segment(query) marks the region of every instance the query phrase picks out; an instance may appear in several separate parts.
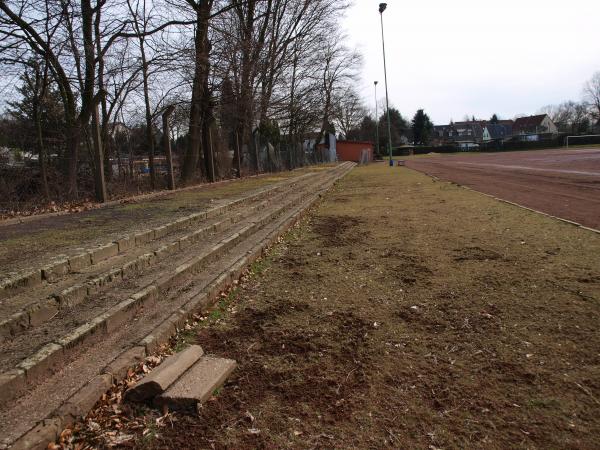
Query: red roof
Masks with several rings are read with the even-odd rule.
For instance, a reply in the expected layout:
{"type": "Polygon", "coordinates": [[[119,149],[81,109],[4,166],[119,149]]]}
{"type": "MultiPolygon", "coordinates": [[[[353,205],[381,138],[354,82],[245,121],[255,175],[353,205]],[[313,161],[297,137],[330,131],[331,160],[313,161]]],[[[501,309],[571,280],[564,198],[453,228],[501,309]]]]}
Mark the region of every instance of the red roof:
{"type": "Polygon", "coordinates": [[[518,118],[515,121],[513,127],[515,129],[527,129],[536,127],[541,125],[544,119],[548,115],[544,114],[539,114],[541,115],[536,115],[518,118]]]}

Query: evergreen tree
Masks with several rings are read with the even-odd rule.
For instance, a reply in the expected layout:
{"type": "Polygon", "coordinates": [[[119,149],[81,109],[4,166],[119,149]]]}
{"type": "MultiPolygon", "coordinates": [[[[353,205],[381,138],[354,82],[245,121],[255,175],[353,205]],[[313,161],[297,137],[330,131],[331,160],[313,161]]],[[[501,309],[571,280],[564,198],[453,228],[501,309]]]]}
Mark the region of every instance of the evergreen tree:
{"type": "MultiPolygon", "coordinates": [[[[404,136],[409,128],[408,122],[404,119],[399,111],[395,108],[390,108],[389,112],[390,114],[391,142],[393,147],[398,147],[401,143],[401,137],[404,136]]],[[[388,135],[387,114],[384,112],[379,119],[379,128],[380,152],[384,155],[388,155],[388,135]]]]}
{"type": "Polygon", "coordinates": [[[363,117],[358,127],[353,129],[349,131],[346,137],[350,140],[361,141],[371,141],[375,142],[376,138],[376,123],[371,116],[367,116],[369,115],[363,117]]]}
{"type": "Polygon", "coordinates": [[[412,120],[412,125],[413,137],[415,144],[428,144],[433,130],[433,124],[428,116],[423,109],[419,109],[415,114],[412,120]]]}
{"type": "Polygon", "coordinates": [[[499,123],[499,119],[497,115],[498,114],[493,114],[490,120],[490,121],[491,124],[495,124],[499,123]]]}

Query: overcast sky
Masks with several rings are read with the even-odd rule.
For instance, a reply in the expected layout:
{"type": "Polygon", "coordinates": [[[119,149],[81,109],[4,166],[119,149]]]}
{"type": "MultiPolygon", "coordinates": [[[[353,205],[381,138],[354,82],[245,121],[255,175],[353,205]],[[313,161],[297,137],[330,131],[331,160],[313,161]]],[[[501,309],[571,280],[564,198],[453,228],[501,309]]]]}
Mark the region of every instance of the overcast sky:
{"type": "MultiPolygon", "coordinates": [[[[495,112],[502,118],[511,118],[518,114],[532,114],[545,105],[571,99],[580,100],[583,83],[596,71],[600,71],[600,0],[506,0],[495,2],[479,0],[387,0],[388,6],[383,15],[386,43],[389,95],[391,103],[406,116],[412,116],[418,108],[424,108],[436,124],[448,123],[450,119],[461,120],[465,114],[474,115],[478,118],[488,118],[495,112]]],[[[378,98],[385,98],[380,26],[377,0],[355,0],[344,21],[349,44],[355,46],[364,56],[360,93],[371,108],[374,102],[373,81],[378,80],[378,98]]]]}

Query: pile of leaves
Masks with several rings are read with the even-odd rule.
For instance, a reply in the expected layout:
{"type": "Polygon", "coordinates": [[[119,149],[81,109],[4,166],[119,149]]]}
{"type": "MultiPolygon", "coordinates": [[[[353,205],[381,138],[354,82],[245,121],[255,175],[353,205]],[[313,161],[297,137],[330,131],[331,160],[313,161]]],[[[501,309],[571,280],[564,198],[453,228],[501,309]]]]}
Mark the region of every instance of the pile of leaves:
{"type": "Polygon", "coordinates": [[[58,203],[54,201],[47,203],[33,203],[27,206],[22,206],[18,209],[8,209],[4,210],[0,209],[0,220],[38,215],[52,213],[63,212],[67,213],[79,212],[97,208],[99,205],[89,198],[73,201],[63,201],[58,203]]]}
{"type": "Polygon", "coordinates": [[[161,428],[168,426],[178,419],[169,410],[157,411],[143,404],[135,404],[123,401],[125,391],[137,382],[172,353],[167,345],[160,349],[159,353],[148,357],[134,368],[128,370],[127,378],[115,384],[97,403],[92,411],[82,420],[63,430],[57,442],[48,445],[48,450],[81,450],[99,448],[131,447],[141,440],[153,438],[159,435],[161,428]]]}

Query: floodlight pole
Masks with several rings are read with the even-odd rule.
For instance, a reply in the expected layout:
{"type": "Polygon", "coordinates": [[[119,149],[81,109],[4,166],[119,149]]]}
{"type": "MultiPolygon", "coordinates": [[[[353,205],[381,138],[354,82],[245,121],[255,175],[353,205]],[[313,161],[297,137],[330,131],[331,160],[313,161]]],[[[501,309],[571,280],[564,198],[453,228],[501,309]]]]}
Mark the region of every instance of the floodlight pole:
{"type": "Polygon", "coordinates": [[[379,136],[378,117],[377,96],[377,87],[378,81],[374,81],[375,97],[375,112],[376,132],[376,152],[378,156],[379,154],[379,136]]]}
{"type": "Polygon", "coordinates": [[[384,32],[383,23],[383,13],[387,7],[387,3],[380,3],[379,8],[381,25],[382,41],[383,56],[384,66],[384,75],[386,95],[387,124],[388,130],[388,138],[389,154],[390,164],[392,160],[392,149],[391,132],[391,128],[389,106],[388,90],[387,79],[386,58],[385,49],[384,32]]]}

